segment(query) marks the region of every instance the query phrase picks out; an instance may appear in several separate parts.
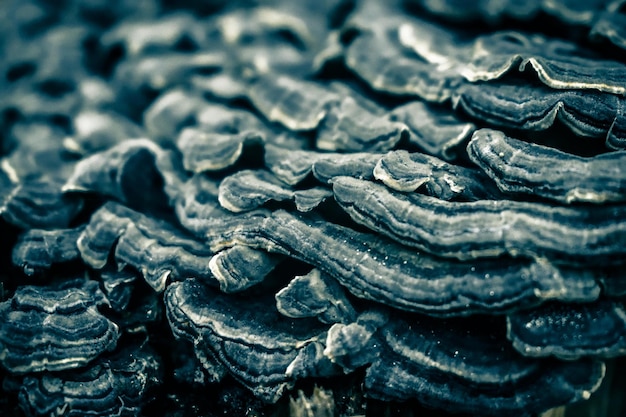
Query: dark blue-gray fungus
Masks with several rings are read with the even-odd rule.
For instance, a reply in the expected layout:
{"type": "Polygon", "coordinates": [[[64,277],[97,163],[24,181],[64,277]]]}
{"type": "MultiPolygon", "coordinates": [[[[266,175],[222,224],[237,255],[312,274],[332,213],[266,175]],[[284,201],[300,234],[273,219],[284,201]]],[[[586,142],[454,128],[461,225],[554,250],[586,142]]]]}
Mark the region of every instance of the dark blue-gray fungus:
{"type": "Polygon", "coordinates": [[[97,282],[78,279],[64,281],[60,284],[43,287],[33,286],[21,286],[10,299],[0,304],[0,314],[2,325],[0,329],[0,361],[5,368],[14,373],[21,374],[44,371],[57,371],[81,367],[91,362],[104,352],[115,349],[119,333],[119,327],[99,311],[98,307],[108,303],[97,282]]]}
{"type": "Polygon", "coordinates": [[[504,336],[496,323],[489,323],[490,332],[486,332],[485,324],[443,323],[423,319],[411,320],[392,320],[384,326],[379,337],[380,355],[367,371],[365,383],[374,398],[404,400],[414,396],[429,406],[475,415],[530,415],[563,402],[579,401],[588,398],[597,387],[605,372],[603,362],[591,359],[570,362],[551,360],[533,360],[522,356],[504,341],[504,336]]]}
{"type": "Polygon", "coordinates": [[[474,259],[470,263],[449,260],[428,254],[371,233],[361,232],[317,218],[283,210],[270,211],[261,209],[235,215],[220,206],[217,197],[217,185],[205,177],[195,175],[187,184],[183,199],[177,203],[177,212],[181,224],[206,241],[216,251],[237,245],[248,246],[272,253],[286,255],[311,265],[334,277],[355,296],[384,303],[399,309],[436,315],[464,315],[482,312],[498,312],[537,304],[548,299],[593,301],[600,295],[600,287],[594,270],[561,269],[546,259],[513,259],[509,257],[474,259]]]}
{"type": "Polygon", "coordinates": [[[184,282],[171,285],[164,296],[169,320],[176,337],[185,338],[193,343],[197,357],[204,363],[205,359],[217,361],[225,367],[230,374],[252,390],[256,395],[270,402],[276,402],[285,390],[294,384],[297,379],[312,376],[332,376],[340,371],[322,353],[326,330],[315,320],[297,322],[282,315],[262,298],[251,299],[230,297],[219,293],[191,278],[184,282]]]}
{"type": "Polygon", "coordinates": [[[600,300],[593,303],[567,306],[562,304],[550,303],[531,311],[525,311],[512,314],[507,318],[508,328],[508,337],[512,341],[514,348],[524,355],[540,357],[553,356],[568,360],[576,359],[587,356],[604,357],[613,357],[623,355],[626,350],[626,313],[622,304],[613,300],[600,300]]]}
{"type": "Polygon", "coordinates": [[[502,196],[484,172],[447,163],[433,156],[417,153],[409,153],[403,149],[386,153],[377,163],[373,171],[375,178],[395,191],[410,192],[421,189],[424,194],[430,195],[442,200],[457,200],[468,201],[497,199],[502,196]]]}
{"type": "Polygon", "coordinates": [[[285,260],[284,256],[278,254],[274,254],[247,246],[241,245],[234,245],[215,254],[209,261],[209,267],[214,278],[219,282],[220,290],[226,293],[239,292],[264,281],[267,276],[275,269],[278,264],[285,260]]]}
{"type": "Polygon", "coordinates": [[[623,0],[597,0],[582,2],[563,0],[537,0],[527,1],[511,0],[466,2],[461,0],[443,0],[439,1],[423,0],[409,0],[410,4],[417,5],[450,22],[482,22],[495,26],[507,19],[528,22],[536,18],[539,14],[543,13],[553,18],[564,27],[576,27],[583,30],[585,35],[594,42],[605,40],[622,49],[626,48],[626,34],[623,29],[623,13],[618,12],[623,4],[623,0]]]}
{"type": "Polygon", "coordinates": [[[73,229],[55,229],[51,230],[37,229],[31,229],[21,234],[13,248],[12,257],[12,261],[14,265],[21,267],[26,275],[31,275],[48,270],[55,264],[74,261],[80,257],[77,245],[78,238],[82,232],[83,227],[78,227],[73,229]]]}
{"type": "Polygon", "coordinates": [[[626,151],[611,152],[592,157],[577,157],[555,149],[522,141],[508,137],[500,131],[481,129],[473,135],[467,149],[470,159],[494,180],[500,189],[505,193],[535,195],[564,204],[587,203],[623,202],[626,198],[626,151]]]}
{"type": "Polygon", "coordinates": [[[536,202],[526,202],[507,200],[482,200],[466,202],[450,202],[417,193],[405,194],[393,191],[374,182],[345,177],[338,177],[333,180],[334,198],[354,220],[401,243],[439,256],[465,260],[494,257],[506,254],[517,257],[548,257],[557,261],[585,265],[620,264],[626,255],[626,205],[579,207],[563,207],[536,202]]]}
{"type": "Polygon", "coordinates": [[[218,198],[221,206],[232,212],[240,212],[252,210],[260,207],[269,202],[293,201],[298,211],[305,212],[311,211],[325,200],[331,197],[332,193],[328,188],[320,187],[298,190],[293,190],[269,172],[262,170],[242,170],[223,179],[220,185],[218,198]]]}
{"type": "Polygon", "coordinates": [[[626,81],[624,0],[477,0],[337,0],[197,1],[5,0],[0,17],[0,260],[0,416],[200,417],[222,415],[337,417],[392,415],[572,417],[626,415],[619,393],[626,382],[626,277],[626,81]]]}
{"type": "Polygon", "coordinates": [[[195,239],[184,231],[169,223],[152,218],[113,202],[109,202],[94,213],[90,221],[77,239],[78,250],[85,264],[95,269],[103,269],[113,260],[118,270],[129,265],[142,274],[147,283],[157,292],[163,292],[169,280],[184,279],[191,276],[213,280],[209,267],[209,262],[214,253],[210,248],[195,239]]]}
{"type": "Polygon", "coordinates": [[[152,389],[162,381],[162,364],[157,355],[146,347],[132,346],[121,350],[111,357],[101,358],[84,368],[55,373],[49,372],[34,374],[25,377],[19,389],[19,402],[27,416],[59,415],[77,417],[88,415],[129,416],[138,415],[143,407],[154,395],[152,389]]]}

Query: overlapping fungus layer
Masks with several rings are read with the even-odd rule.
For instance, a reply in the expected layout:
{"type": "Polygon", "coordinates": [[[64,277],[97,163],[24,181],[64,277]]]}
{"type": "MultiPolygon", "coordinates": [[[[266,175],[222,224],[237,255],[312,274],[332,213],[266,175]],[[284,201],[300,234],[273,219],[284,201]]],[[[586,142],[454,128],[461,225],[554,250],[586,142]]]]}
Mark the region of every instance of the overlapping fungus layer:
{"type": "Polygon", "coordinates": [[[343,0],[269,1],[64,1],[62,6],[39,0],[9,0],[0,13],[0,224],[2,267],[0,274],[0,414],[8,416],[272,415],[315,416],[388,415],[400,409],[404,415],[534,416],[590,409],[589,415],[603,415],[618,402],[613,393],[624,387],[622,358],[626,355],[626,82],[624,1],[601,0],[577,4],[570,1],[343,0]]]}

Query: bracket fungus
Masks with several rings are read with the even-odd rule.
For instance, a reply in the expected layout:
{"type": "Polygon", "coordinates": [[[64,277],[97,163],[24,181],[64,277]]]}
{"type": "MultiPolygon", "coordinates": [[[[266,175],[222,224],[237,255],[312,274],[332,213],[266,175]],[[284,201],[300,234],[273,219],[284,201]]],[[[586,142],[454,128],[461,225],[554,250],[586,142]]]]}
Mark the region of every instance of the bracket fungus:
{"type": "Polygon", "coordinates": [[[26,376],[19,387],[19,401],[28,416],[59,415],[77,417],[96,413],[101,416],[137,415],[153,394],[150,390],[162,379],[162,365],[160,359],[150,349],[135,347],[123,349],[112,358],[102,358],[85,368],[57,373],[48,372],[26,376]]]}
{"type": "Polygon", "coordinates": [[[79,1],[4,0],[0,18],[0,366],[0,415],[8,417],[66,415],[198,417],[218,415],[291,416],[425,415],[626,416],[619,394],[624,384],[626,348],[626,156],[626,24],[623,0],[476,0],[341,0],[193,1],[153,0],[79,1]]]}
{"type": "Polygon", "coordinates": [[[78,279],[66,281],[56,286],[43,287],[23,286],[16,291],[12,298],[0,304],[0,314],[2,318],[2,327],[0,327],[0,361],[4,367],[14,373],[23,374],[46,370],[55,371],[76,368],[91,362],[104,352],[114,350],[118,337],[118,326],[98,311],[97,307],[108,302],[95,281],[86,281],[78,279]]]}
{"type": "Polygon", "coordinates": [[[462,413],[488,415],[499,415],[506,413],[524,416],[550,408],[561,402],[571,402],[585,399],[598,388],[605,371],[603,362],[588,359],[575,362],[542,361],[525,358],[504,342],[504,334],[497,334],[497,325],[491,325],[492,334],[484,334],[485,327],[465,326],[454,323],[441,324],[420,319],[416,321],[393,320],[385,326],[380,337],[380,355],[367,371],[365,382],[372,395],[378,398],[401,400],[414,397],[432,406],[462,413]]]}
{"type": "Polygon", "coordinates": [[[13,248],[12,257],[13,264],[19,267],[23,268],[25,275],[31,275],[49,269],[55,264],[78,260],[80,255],[77,246],[78,237],[82,233],[83,227],[78,227],[73,229],[55,229],[51,230],[35,229],[31,229],[21,234],[13,248]]]}
{"type": "Polygon", "coordinates": [[[228,372],[247,386],[258,396],[270,402],[276,402],[287,388],[293,385],[296,379],[292,377],[299,364],[301,376],[329,376],[336,372],[330,361],[314,348],[311,357],[310,348],[320,344],[324,334],[323,328],[315,321],[309,321],[296,326],[293,320],[283,317],[263,303],[263,299],[253,300],[239,300],[225,296],[190,278],[182,283],[172,284],[166,293],[165,301],[172,330],[177,337],[188,339],[192,343],[199,359],[207,356],[212,357],[224,366],[228,372]]]}
{"type": "Polygon", "coordinates": [[[585,158],[571,155],[548,147],[528,143],[505,136],[502,132],[482,129],[474,134],[468,146],[468,154],[474,163],[483,169],[497,184],[502,191],[510,194],[521,193],[534,195],[565,204],[570,204],[579,202],[588,203],[623,202],[626,198],[626,174],[625,170],[626,151],[618,151],[585,158]]]}

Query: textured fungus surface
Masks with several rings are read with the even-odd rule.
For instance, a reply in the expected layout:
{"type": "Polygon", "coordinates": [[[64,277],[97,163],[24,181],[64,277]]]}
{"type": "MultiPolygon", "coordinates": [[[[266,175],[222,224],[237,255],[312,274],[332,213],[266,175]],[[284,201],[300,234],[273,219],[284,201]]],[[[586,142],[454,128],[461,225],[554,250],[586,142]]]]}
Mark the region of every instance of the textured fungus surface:
{"type": "Polygon", "coordinates": [[[593,66],[588,65],[590,57],[588,51],[583,52],[573,43],[547,38],[537,34],[528,36],[519,32],[509,31],[501,31],[471,39],[466,39],[429,23],[418,21],[405,23],[397,29],[401,44],[411,49],[428,62],[452,69],[470,82],[495,80],[510,72],[531,69],[544,84],[555,89],[585,89],[623,95],[626,91],[623,80],[626,75],[626,67],[618,61],[604,59],[600,56],[590,56],[595,61],[593,66]]]}
{"type": "Polygon", "coordinates": [[[474,202],[448,202],[419,194],[399,194],[373,182],[338,176],[333,182],[334,197],[353,219],[402,243],[439,255],[466,260],[482,257],[493,257],[503,254],[548,257],[558,260],[584,264],[622,263],[625,255],[626,225],[623,220],[626,213],[626,206],[586,207],[558,207],[539,203],[504,200],[482,200],[474,202]]]}
{"type": "Polygon", "coordinates": [[[236,378],[246,385],[257,395],[271,402],[277,401],[285,389],[293,385],[295,379],[310,376],[329,376],[337,372],[329,360],[321,354],[324,329],[314,321],[296,324],[293,320],[282,317],[262,299],[254,300],[229,298],[214,291],[195,280],[191,279],[181,283],[172,284],[165,295],[165,302],[168,308],[168,317],[175,335],[192,341],[200,360],[205,355],[209,355],[225,367],[236,378]]]}
{"type": "Polygon", "coordinates": [[[336,323],[354,320],[356,313],[341,286],[331,277],[322,273],[318,269],[314,269],[304,276],[296,276],[288,285],[276,294],[276,305],[279,312],[285,316],[294,318],[307,317],[317,317],[322,323],[336,323]]]}
{"type": "Polygon", "coordinates": [[[348,154],[307,150],[289,150],[273,146],[265,146],[265,165],[282,181],[293,186],[305,180],[311,173],[320,183],[327,185],[334,176],[351,176],[369,179],[373,178],[373,171],[378,159],[383,155],[378,153],[363,152],[349,153],[348,154]]]}
{"type": "Polygon", "coordinates": [[[489,83],[467,84],[457,90],[452,100],[454,107],[479,120],[483,120],[495,127],[534,131],[543,131],[553,126],[557,120],[567,126],[577,135],[605,141],[608,148],[621,149],[626,148],[626,104],[622,96],[603,94],[592,91],[568,90],[552,90],[546,87],[536,87],[516,80],[498,83],[489,83]]]}
{"type": "Polygon", "coordinates": [[[76,242],[84,227],[79,227],[74,229],[56,229],[52,230],[34,229],[29,230],[20,235],[13,249],[12,256],[12,261],[14,265],[23,268],[25,275],[31,275],[49,269],[54,264],[72,261],[79,259],[79,254],[76,242]]]}
{"type": "Polygon", "coordinates": [[[612,1],[608,0],[598,0],[583,2],[560,0],[548,1],[544,0],[522,1],[511,0],[491,1],[479,1],[468,3],[456,0],[443,0],[439,1],[425,0],[411,0],[410,3],[416,4],[441,17],[452,22],[475,21],[481,21],[491,24],[496,25],[503,20],[510,18],[521,21],[532,21],[539,13],[544,13],[556,19],[559,23],[568,27],[578,26],[585,29],[590,38],[605,38],[614,45],[622,48],[626,46],[625,34],[620,25],[623,21],[623,17],[617,11],[619,7],[623,5],[623,0],[612,1]]]}
{"type": "Polygon", "coordinates": [[[263,281],[266,277],[284,258],[283,256],[255,249],[248,246],[236,245],[219,252],[214,255],[209,262],[209,267],[213,275],[218,282],[221,290],[227,293],[242,291],[250,287],[263,281]]]}
{"type": "Polygon", "coordinates": [[[0,208],[0,215],[6,221],[24,229],[35,228],[63,228],[68,226],[82,207],[82,200],[61,195],[61,184],[56,180],[32,179],[16,185],[4,195],[0,208]]]}
{"type": "Polygon", "coordinates": [[[593,301],[599,296],[600,288],[591,270],[567,270],[562,272],[548,261],[540,260],[500,258],[477,260],[469,263],[447,260],[429,255],[369,233],[357,232],[347,227],[308,218],[282,210],[271,212],[259,210],[246,213],[246,217],[233,215],[220,208],[215,197],[215,184],[203,177],[195,177],[190,180],[184,200],[177,205],[181,223],[205,239],[217,250],[237,244],[250,246],[290,256],[312,265],[333,276],[356,296],[380,302],[408,311],[424,311],[446,315],[463,315],[488,310],[498,311],[537,303],[544,299],[579,300],[593,301]],[[351,258],[359,261],[351,264],[351,258]]]}
{"type": "Polygon", "coordinates": [[[496,183],[503,192],[515,194],[515,193],[532,194],[565,204],[580,202],[596,203],[619,202],[626,200],[626,174],[625,170],[626,152],[622,151],[609,153],[587,158],[578,158],[552,148],[527,143],[505,136],[502,132],[485,129],[476,132],[468,145],[468,154],[472,161],[483,169],[496,183]]]}
{"type": "Polygon", "coordinates": [[[333,195],[327,188],[317,187],[304,190],[293,190],[284,184],[270,173],[266,171],[254,171],[244,170],[227,177],[220,183],[218,199],[222,207],[233,212],[249,211],[260,207],[269,201],[293,201],[298,211],[305,212],[311,211],[325,200],[333,195]]]}
{"type": "Polygon", "coordinates": [[[135,347],[122,350],[113,357],[100,359],[84,369],[55,373],[47,372],[25,377],[19,389],[19,401],[28,416],[59,415],[77,417],[92,414],[108,416],[138,415],[143,406],[150,398],[150,390],[158,384],[162,377],[161,363],[153,353],[145,349],[135,347]]]}
{"type": "Polygon", "coordinates": [[[452,113],[420,101],[414,101],[397,107],[390,112],[390,118],[406,124],[409,130],[409,140],[427,154],[439,157],[447,161],[455,159],[458,154],[459,149],[475,129],[475,125],[469,122],[465,122],[452,113]]]}
{"type": "Polygon", "coordinates": [[[379,160],[373,172],[376,179],[382,182],[390,188],[398,191],[407,192],[415,191],[421,187],[425,194],[433,196],[443,200],[462,200],[471,201],[485,199],[495,199],[501,196],[483,172],[474,169],[470,169],[447,163],[435,157],[419,153],[409,153],[401,150],[389,152],[379,160]]]}
{"type": "Polygon", "coordinates": [[[131,266],[140,272],[149,285],[158,292],[164,291],[168,278],[183,279],[189,276],[212,278],[208,263],[214,253],[210,249],[183,231],[168,223],[149,217],[113,202],[109,202],[96,212],[77,240],[79,250],[84,261],[93,268],[100,269],[104,268],[112,252],[119,267],[131,266]]]}
{"type": "Polygon", "coordinates": [[[394,320],[386,325],[379,338],[381,344],[379,357],[367,371],[365,382],[372,395],[379,398],[402,400],[415,396],[430,406],[471,414],[496,415],[511,413],[518,415],[530,415],[534,412],[549,408],[561,402],[579,401],[586,398],[596,389],[604,374],[604,366],[600,361],[587,360],[575,362],[541,361],[525,358],[505,343],[503,332],[497,333],[498,325],[491,324],[492,334],[484,334],[485,327],[473,325],[465,326],[454,323],[439,323],[420,319],[413,321],[394,320]]]}
{"type": "Polygon", "coordinates": [[[107,302],[95,281],[74,280],[65,282],[59,287],[47,287],[23,286],[8,300],[0,304],[0,313],[3,325],[0,330],[0,356],[3,366],[12,372],[21,374],[46,370],[55,371],[80,367],[90,362],[103,352],[114,349],[118,338],[118,326],[99,312],[96,307],[107,302]]]}
{"type": "Polygon", "coordinates": [[[614,417],[626,415],[623,401],[626,349],[626,194],[624,165],[626,144],[625,0],[408,0],[198,1],[4,0],[0,13],[0,411],[2,417],[101,416],[201,417],[222,415],[268,417],[442,416],[614,417]]]}
{"type": "Polygon", "coordinates": [[[539,357],[552,356],[570,360],[585,356],[608,357],[623,355],[626,350],[626,313],[622,304],[618,302],[606,300],[602,300],[595,303],[570,306],[552,303],[531,311],[524,311],[513,314],[508,317],[508,336],[512,341],[515,348],[526,356],[535,356],[539,357]]]}

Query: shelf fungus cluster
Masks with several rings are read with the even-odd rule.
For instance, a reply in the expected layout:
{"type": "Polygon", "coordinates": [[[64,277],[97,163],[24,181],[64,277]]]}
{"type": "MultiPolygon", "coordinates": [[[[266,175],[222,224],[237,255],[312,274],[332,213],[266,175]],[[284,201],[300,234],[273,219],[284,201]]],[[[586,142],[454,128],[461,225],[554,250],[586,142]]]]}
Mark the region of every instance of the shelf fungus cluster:
{"type": "Polygon", "coordinates": [[[77,1],[8,0],[0,14],[0,295],[0,415],[5,416],[340,416],[374,415],[503,416],[624,416],[626,337],[626,4],[623,0],[569,1],[346,0],[266,1],[77,1]]]}

